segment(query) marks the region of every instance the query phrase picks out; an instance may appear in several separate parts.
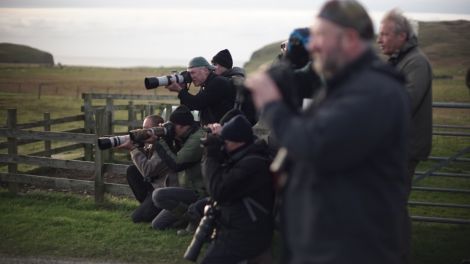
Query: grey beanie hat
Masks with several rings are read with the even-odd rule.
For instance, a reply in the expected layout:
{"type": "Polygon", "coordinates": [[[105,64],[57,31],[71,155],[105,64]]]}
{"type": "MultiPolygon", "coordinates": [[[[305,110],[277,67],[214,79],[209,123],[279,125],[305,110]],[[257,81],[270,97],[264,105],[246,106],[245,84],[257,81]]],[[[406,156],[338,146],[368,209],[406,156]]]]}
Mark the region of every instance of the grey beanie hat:
{"type": "Polygon", "coordinates": [[[326,2],[318,15],[318,17],[325,19],[339,25],[343,27],[355,29],[359,34],[362,39],[366,40],[370,40],[374,38],[373,24],[371,19],[367,12],[361,4],[354,0],[331,0],[326,2]]]}
{"type": "Polygon", "coordinates": [[[209,63],[204,57],[200,56],[199,57],[195,57],[191,59],[189,63],[188,68],[203,67],[205,67],[211,70],[215,69],[214,68],[214,66],[209,63]]]}

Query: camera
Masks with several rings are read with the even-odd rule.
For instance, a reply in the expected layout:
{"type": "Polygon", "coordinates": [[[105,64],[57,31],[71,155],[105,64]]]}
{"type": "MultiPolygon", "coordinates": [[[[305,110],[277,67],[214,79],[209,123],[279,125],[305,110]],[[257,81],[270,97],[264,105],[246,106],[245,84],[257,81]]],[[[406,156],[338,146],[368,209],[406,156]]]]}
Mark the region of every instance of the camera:
{"type": "Polygon", "coordinates": [[[201,219],[190,244],[187,249],[184,255],[184,259],[194,262],[196,262],[203,245],[207,240],[211,238],[214,233],[215,227],[215,222],[217,211],[216,202],[211,203],[206,205],[203,218],[201,219]]]}
{"type": "Polygon", "coordinates": [[[173,80],[177,83],[191,83],[192,79],[188,71],[183,71],[182,73],[164,76],[156,77],[146,77],[144,80],[145,85],[146,89],[154,89],[160,86],[166,86],[170,84],[173,80]]]}
{"type": "Polygon", "coordinates": [[[129,131],[128,135],[109,137],[102,137],[98,138],[98,147],[102,150],[104,150],[122,145],[123,144],[130,139],[132,142],[143,145],[147,139],[154,135],[158,137],[163,137],[171,139],[173,138],[175,133],[174,130],[174,124],[170,122],[166,122],[160,127],[155,127],[143,129],[137,129],[129,131]]]}

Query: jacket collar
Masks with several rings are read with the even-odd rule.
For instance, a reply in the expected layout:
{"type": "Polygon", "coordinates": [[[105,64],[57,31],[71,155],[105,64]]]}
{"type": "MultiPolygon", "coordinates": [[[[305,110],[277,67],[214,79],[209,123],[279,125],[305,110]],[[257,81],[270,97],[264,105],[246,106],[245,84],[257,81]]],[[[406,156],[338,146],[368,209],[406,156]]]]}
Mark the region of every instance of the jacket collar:
{"type": "Polygon", "coordinates": [[[216,77],[215,73],[212,71],[210,71],[208,76],[204,82],[201,86],[201,87],[205,87],[208,83],[209,82],[214,78],[216,77]]]}
{"type": "Polygon", "coordinates": [[[418,46],[418,40],[416,36],[412,36],[406,41],[402,47],[389,57],[388,62],[392,65],[394,66],[397,65],[402,58],[413,49],[418,46]]]}

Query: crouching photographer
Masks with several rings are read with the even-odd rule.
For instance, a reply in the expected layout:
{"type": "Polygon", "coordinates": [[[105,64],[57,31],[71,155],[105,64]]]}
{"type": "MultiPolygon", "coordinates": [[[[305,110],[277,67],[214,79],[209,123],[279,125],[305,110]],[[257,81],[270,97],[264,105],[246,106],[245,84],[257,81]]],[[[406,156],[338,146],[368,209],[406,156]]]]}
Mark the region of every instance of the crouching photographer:
{"type": "Polygon", "coordinates": [[[133,165],[130,165],[127,170],[127,180],[132,191],[135,197],[140,203],[139,207],[132,213],[131,217],[134,222],[149,222],[153,220],[161,210],[152,203],[152,193],[155,188],[170,186],[177,184],[174,178],[170,177],[168,166],[165,165],[155,151],[155,144],[159,139],[155,133],[147,133],[153,128],[165,129],[159,126],[164,122],[163,118],[157,115],[146,116],[143,122],[143,129],[131,131],[124,139],[122,143],[112,138],[102,138],[100,148],[102,149],[117,145],[117,148],[129,150],[133,165]]]}
{"type": "Polygon", "coordinates": [[[163,162],[169,169],[171,173],[177,174],[179,187],[158,188],[153,192],[152,197],[154,204],[158,207],[163,209],[155,218],[152,222],[152,228],[159,230],[166,229],[172,227],[178,227],[185,226],[190,219],[187,210],[189,205],[205,195],[204,185],[202,180],[201,165],[201,161],[203,149],[200,145],[200,139],[203,135],[203,131],[195,121],[191,112],[186,106],[182,105],[174,110],[170,116],[170,121],[174,126],[174,139],[170,142],[167,140],[158,142],[155,147],[156,151],[163,162]]]}
{"type": "Polygon", "coordinates": [[[198,252],[193,247],[201,244],[201,239],[205,239],[212,234],[209,224],[214,223],[215,233],[211,242],[201,263],[238,263],[242,261],[249,261],[249,263],[265,263],[271,259],[270,248],[273,230],[272,216],[273,196],[272,180],[270,174],[267,147],[264,141],[256,141],[249,121],[242,115],[237,115],[223,125],[215,124],[208,125],[212,130],[202,142],[205,147],[205,155],[203,159],[203,171],[211,199],[217,204],[212,203],[202,220],[185,255],[186,259],[196,261],[198,252]]]}

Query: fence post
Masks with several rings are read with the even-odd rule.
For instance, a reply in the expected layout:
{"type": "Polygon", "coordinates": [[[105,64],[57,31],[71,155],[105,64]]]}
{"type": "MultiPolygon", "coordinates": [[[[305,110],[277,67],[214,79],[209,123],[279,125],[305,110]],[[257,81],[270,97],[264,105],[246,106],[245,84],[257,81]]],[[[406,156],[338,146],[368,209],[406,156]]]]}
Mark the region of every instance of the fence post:
{"type": "MultiPolygon", "coordinates": [[[[84,123],[85,133],[92,134],[93,132],[93,116],[92,99],[91,94],[87,93],[86,93],[82,95],[82,96],[84,100],[84,123]]],[[[93,157],[92,156],[92,146],[89,144],[85,144],[84,149],[84,157],[85,161],[91,161],[93,157]]]]}
{"type": "MultiPolygon", "coordinates": [[[[108,135],[113,135],[114,133],[114,129],[113,122],[114,124],[113,108],[114,110],[113,103],[113,98],[107,96],[106,101],[105,114],[107,118],[107,122],[105,125],[104,130],[105,128],[104,133],[108,135]]],[[[105,161],[112,161],[114,158],[114,151],[111,149],[103,153],[105,154],[103,156],[103,157],[105,161]]]]}
{"type": "MultiPolygon", "coordinates": [[[[95,147],[95,202],[98,204],[102,204],[104,201],[104,194],[105,190],[104,179],[104,165],[103,152],[97,147],[95,147]]],[[[106,111],[103,109],[97,109],[95,113],[96,127],[95,125],[97,138],[104,135],[105,127],[108,121],[106,111]]]]}
{"type": "MultiPolygon", "coordinates": [[[[8,109],[7,112],[7,125],[8,129],[16,129],[17,123],[17,109],[8,109]]],[[[11,157],[16,157],[18,153],[17,143],[17,139],[12,137],[8,137],[7,139],[8,143],[8,155],[11,157]]],[[[16,183],[9,182],[8,187],[9,191],[13,193],[17,193],[19,188],[18,184],[16,183]]],[[[8,173],[12,174],[16,174],[17,172],[17,163],[9,163],[8,166],[8,173]]]]}
{"type": "Polygon", "coordinates": [[[38,86],[38,99],[42,98],[41,97],[42,89],[42,83],[39,83],[38,86]]]}
{"type": "Polygon", "coordinates": [[[135,116],[135,111],[133,101],[129,101],[128,106],[128,119],[129,123],[128,130],[129,131],[133,129],[134,129],[134,124],[133,124],[136,119],[135,116]]]}
{"type": "MultiPolygon", "coordinates": [[[[44,131],[51,131],[50,117],[50,113],[46,112],[45,114],[44,112],[44,131]]],[[[45,156],[50,157],[51,157],[51,141],[47,140],[43,142],[45,143],[44,144],[45,156]]]]}

